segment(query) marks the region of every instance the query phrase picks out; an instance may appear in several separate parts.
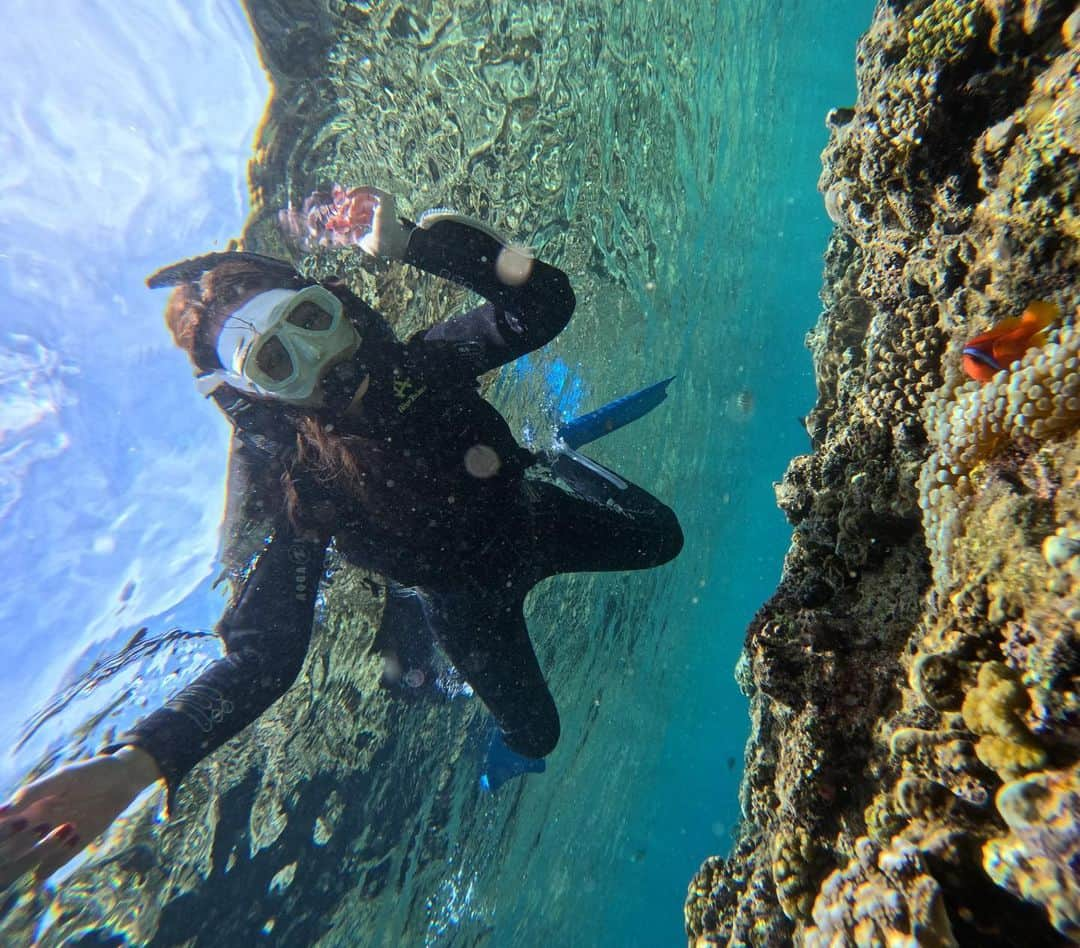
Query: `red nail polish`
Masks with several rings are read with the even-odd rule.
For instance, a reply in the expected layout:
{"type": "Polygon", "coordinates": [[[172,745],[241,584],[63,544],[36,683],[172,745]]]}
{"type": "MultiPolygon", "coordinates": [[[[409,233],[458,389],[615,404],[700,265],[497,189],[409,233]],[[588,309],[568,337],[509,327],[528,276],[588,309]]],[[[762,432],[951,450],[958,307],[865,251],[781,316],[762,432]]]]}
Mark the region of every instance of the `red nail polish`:
{"type": "Polygon", "coordinates": [[[65,840],[73,833],[74,829],[73,824],[67,823],[61,826],[57,834],[57,840],[65,840]]]}

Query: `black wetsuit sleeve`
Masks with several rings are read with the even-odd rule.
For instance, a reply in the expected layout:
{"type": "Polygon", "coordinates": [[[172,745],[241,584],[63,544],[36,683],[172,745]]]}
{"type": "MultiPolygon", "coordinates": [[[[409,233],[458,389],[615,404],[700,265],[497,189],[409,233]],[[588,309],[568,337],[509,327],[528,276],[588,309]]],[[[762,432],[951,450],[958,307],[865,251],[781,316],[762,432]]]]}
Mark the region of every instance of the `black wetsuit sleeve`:
{"type": "Polygon", "coordinates": [[[298,675],[306,655],[312,629],[315,598],[323,569],[326,543],[295,536],[287,524],[280,527],[256,563],[234,605],[224,615],[217,628],[225,643],[226,655],[105,750],[114,750],[123,745],[135,745],[153,756],[168,784],[170,802],[180,781],[194,765],[248,725],[286,691],[298,675]]]}
{"type": "Polygon", "coordinates": [[[547,344],[567,325],[575,307],[575,297],[567,276],[559,269],[536,258],[530,261],[524,280],[508,283],[499,277],[498,260],[506,245],[484,231],[457,221],[442,220],[428,228],[416,227],[411,234],[405,261],[429,273],[462,285],[488,300],[488,304],[445,321],[409,340],[410,348],[420,356],[442,361],[472,378],[547,344]]]}

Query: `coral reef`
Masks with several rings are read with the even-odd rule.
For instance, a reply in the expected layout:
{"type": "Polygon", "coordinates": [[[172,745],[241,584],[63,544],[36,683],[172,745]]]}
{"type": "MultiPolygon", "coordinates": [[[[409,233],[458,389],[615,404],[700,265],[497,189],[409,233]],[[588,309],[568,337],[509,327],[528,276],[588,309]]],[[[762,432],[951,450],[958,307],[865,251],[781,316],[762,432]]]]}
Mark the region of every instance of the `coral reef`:
{"type": "Polygon", "coordinates": [[[1078,940],[1080,798],[1080,333],[1076,324],[1080,267],[1080,13],[1067,3],[1006,0],[879,2],[872,26],[858,46],[858,102],[831,113],[820,187],[835,230],[826,255],[825,311],[810,336],[819,396],[806,421],[814,453],[794,459],[775,493],[794,530],[781,584],[750,625],[737,678],[751,700],[752,727],[742,794],[745,822],[731,857],[711,859],[691,884],[685,921],[691,944],[768,944],[774,933],[800,944],[1056,945],[1078,940]],[[961,366],[964,342],[1042,298],[1062,313],[1041,345],[982,384],[965,379],[961,366]]]}
{"type": "Polygon", "coordinates": [[[994,882],[1028,901],[1044,905],[1054,926],[1073,941],[1080,941],[1080,881],[1075,870],[1080,857],[1080,773],[1075,769],[1070,773],[1046,772],[1007,784],[997,794],[997,808],[1011,831],[1010,836],[992,840],[984,847],[984,867],[994,882]]]}
{"type": "Polygon", "coordinates": [[[957,944],[945,911],[940,886],[927,871],[917,850],[910,845],[901,843],[886,850],[864,837],[855,841],[856,854],[847,867],[835,871],[825,880],[813,905],[812,916],[814,923],[805,930],[803,942],[804,948],[826,948],[838,944],[872,945],[876,944],[922,946],[926,948],[954,948],[957,944]]]}

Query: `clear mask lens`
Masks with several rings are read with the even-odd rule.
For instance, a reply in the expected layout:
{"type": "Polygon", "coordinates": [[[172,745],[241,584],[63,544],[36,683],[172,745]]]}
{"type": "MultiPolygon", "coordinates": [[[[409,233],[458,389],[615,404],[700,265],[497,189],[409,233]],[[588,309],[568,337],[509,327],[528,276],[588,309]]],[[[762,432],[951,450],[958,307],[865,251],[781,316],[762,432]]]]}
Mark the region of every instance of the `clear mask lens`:
{"type": "Polygon", "coordinates": [[[277,382],[283,382],[293,374],[294,368],[292,360],[278,336],[271,336],[259,348],[255,361],[259,369],[271,380],[277,382]]]}
{"type": "Polygon", "coordinates": [[[287,317],[287,322],[303,330],[314,332],[322,332],[331,330],[334,316],[326,310],[312,302],[306,301],[301,303],[292,310],[287,317]]]}

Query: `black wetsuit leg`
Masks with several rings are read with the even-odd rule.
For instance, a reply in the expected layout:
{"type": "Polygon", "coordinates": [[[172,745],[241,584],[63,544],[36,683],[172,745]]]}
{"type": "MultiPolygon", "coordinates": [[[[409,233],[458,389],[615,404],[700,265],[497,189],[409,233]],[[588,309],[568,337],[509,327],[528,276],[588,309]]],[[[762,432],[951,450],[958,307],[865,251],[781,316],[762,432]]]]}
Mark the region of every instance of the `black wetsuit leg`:
{"type": "Polygon", "coordinates": [[[532,544],[536,552],[536,579],[567,572],[634,570],[658,566],[675,558],[683,547],[683,534],[675,512],[646,491],[614,474],[624,488],[569,456],[563,454],[551,466],[551,471],[569,490],[535,479],[527,484],[531,517],[532,544]]]}
{"type": "Polygon", "coordinates": [[[522,504],[509,507],[485,550],[485,561],[469,567],[474,579],[441,591],[425,587],[421,596],[428,625],[447,656],[487,706],[503,733],[507,747],[526,756],[543,757],[556,746],[560,729],[558,714],[529,638],[523,614],[524,595],[542,578],[564,572],[629,570],[653,567],[675,558],[684,541],[677,517],[667,506],[637,486],[618,478],[620,486],[571,458],[562,457],[553,464],[553,473],[569,490],[544,481],[530,480],[523,488],[522,504]]]}
{"type": "Polygon", "coordinates": [[[553,750],[559,738],[560,728],[558,713],[539,666],[527,631],[523,613],[524,592],[514,588],[507,589],[500,570],[493,566],[492,573],[499,577],[499,586],[492,591],[469,588],[436,591],[425,589],[423,594],[424,612],[434,636],[449,658],[487,707],[504,735],[505,744],[517,753],[534,758],[543,757],[553,750]]]}

